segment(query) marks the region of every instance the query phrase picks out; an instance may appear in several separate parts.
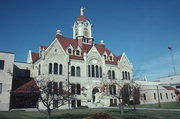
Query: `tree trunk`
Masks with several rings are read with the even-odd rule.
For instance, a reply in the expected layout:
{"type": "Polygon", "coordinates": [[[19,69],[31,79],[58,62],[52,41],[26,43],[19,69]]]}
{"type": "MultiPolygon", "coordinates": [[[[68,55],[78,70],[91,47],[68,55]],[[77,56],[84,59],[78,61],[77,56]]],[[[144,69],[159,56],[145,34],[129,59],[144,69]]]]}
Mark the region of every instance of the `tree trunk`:
{"type": "Polygon", "coordinates": [[[133,98],[133,109],[136,110],[135,98],[134,100],[133,98]]]}
{"type": "Polygon", "coordinates": [[[123,115],[124,113],[124,107],[122,103],[120,103],[119,106],[120,114],[123,115]]]}
{"type": "Polygon", "coordinates": [[[51,111],[49,109],[48,112],[47,119],[51,119],[51,111]]]}

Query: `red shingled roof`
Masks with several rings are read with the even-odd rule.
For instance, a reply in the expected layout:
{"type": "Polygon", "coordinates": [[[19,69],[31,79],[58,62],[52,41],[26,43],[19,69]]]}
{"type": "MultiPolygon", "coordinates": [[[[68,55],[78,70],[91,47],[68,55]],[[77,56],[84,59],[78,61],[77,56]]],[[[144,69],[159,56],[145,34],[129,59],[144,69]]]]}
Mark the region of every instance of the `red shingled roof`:
{"type": "Polygon", "coordinates": [[[176,92],[180,92],[180,91],[173,87],[169,86],[162,86],[168,90],[175,90],[176,92]]]}
{"type": "MultiPolygon", "coordinates": [[[[74,49],[78,47],[78,40],[76,39],[69,38],[61,36],[62,35],[57,34],[56,37],[59,42],[63,48],[65,50],[70,44],[74,49]]],[[[108,50],[104,45],[105,44],[96,44],[94,45],[100,54],[101,55],[105,54],[104,53],[105,51],[108,55],[112,52],[108,50]]],[[[92,45],[84,44],[81,46],[84,47],[80,50],[82,50],[82,55],[84,52],[88,53],[92,47],[92,45]]],[[[112,61],[106,61],[106,64],[111,64],[116,65],[118,60],[122,59],[121,58],[121,56],[118,56],[118,57],[113,54],[114,58],[114,60],[112,61]]],[[[39,58],[39,53],[32,53],[32,58],[33,62],[36,62],[39,58]]],[[[84,56],[79,56],[71,55],[70,58],[73,59],[84,60],[83,57],[84,56]]],[[[40,46],[41,50],[42,48],[46,49],[49,47],[45,46],[40,46]]]]}
{"type": "Polygon", "coordinates": [[[80,16],[75,20],[78,21],[83,21],[87,20],[87,17],[85,16],[80,16]]]}
{"type": "Polygon", "coordinates": [[[71,44],[73,48],[77,48],[78,44],[77,39],[73,39],[61,36],[62,35],[56,35],[56,37],[64,49],[68,47],[66,46],[69,46],[71,44]]]}
{"type": "Polygon", "coordinates": [[[39,58],[39,53],[34,53],[32,52],[31,54],[33,63],[37,61],[39,58]]]}
{"type": "Polygon", "coordinates": [[[100,44],[95,44],[96,49],[99,51],[100,55],[101,55],[106,51],[107,54],[109,55],[111,53],[104,45],[100,44]]]}
{"type": "Polygon", "coordinates": [[[22,85],[13,91],[13,93],[40,93],[39,89],[35,81],[33,80],[31,80],[26,83],[22,85]]]}

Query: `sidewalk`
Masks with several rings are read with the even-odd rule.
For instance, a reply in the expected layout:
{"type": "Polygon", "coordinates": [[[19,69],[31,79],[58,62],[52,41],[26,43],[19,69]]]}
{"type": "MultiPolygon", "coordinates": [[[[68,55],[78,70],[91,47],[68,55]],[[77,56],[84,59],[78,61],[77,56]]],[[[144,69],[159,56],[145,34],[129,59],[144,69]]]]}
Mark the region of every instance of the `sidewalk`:
{"type": "MultiPolygon", "coordinates": [[[[156,108],[135,108],[138,110],[154,110],[167,111],[180,111],[180,109],[168,109],[156,108]]],[[[126,107],[123,109],[134,109],[132,108],[126,108],[126,107]]]]}
{"type": "MultiPolygon", "coordinates": [[[[136,108],[136,110],[153,110],[166,111],[180,111],[180,109],[171,109],[157,108],[136,108]]],[[[133,110],[133,108],[125,107],[123,108],[126,109],[133,110]]],[[[109,108],[120,108],[118,107],[108,107],[109,108]]],[[[106,107],[106,108],[107,108],[107,107],[106,107]]]]}

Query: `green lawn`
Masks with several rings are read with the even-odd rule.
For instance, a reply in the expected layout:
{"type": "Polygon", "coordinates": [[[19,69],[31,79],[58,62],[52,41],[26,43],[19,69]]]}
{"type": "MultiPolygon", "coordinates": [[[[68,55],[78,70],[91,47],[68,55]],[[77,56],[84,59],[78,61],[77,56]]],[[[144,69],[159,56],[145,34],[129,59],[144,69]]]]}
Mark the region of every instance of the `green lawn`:
{"type": "MultiPolygon", "coordinates": [[[[125,114],[121,117],[121,116],[119,113],[118,108],[113,108],[115,109],[109,108],[104,108],[106,109],[99,108],[101,109],[82,109],[64,110],[58,110],[53,112],[52,116],[53,118],[51,119],[82,119],[91,115],[97,112],[104,112],[108,114],[109,115],[116,117],[120,119],[180,119],[180,112],[168,111],[159,111],[139,110],[134,111],[132,110],[125,110],[125,114]]],[[[14,111],[11,111],[7,112],[0,112],[0,119],[45,119],[45,117],[42,113],[36,112],[15,111],[14,111]]],[[[180,110],[180,103],[178,102],[176,103],[163,103],[161,107],[162,108],[167,108],[165,109],[171,108],[175,109],[179,108],[180,110]]],[[[154,105],[140,105],[137,107],[148,107],[152,108],[154,105]]]]}

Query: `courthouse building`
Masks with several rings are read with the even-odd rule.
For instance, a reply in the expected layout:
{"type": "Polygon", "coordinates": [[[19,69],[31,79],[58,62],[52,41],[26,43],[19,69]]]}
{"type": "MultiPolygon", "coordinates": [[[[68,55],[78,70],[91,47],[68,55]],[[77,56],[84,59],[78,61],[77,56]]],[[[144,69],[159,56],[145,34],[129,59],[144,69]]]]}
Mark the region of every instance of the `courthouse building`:
{"type": "MultiPolygon", "coordinates": [[[[14,62],[14,54],[1,52],[0,57],[0,110],[6,110],[16,108],[32,108],[36,106],[33,103],[37,101],[37,98],[25,102],[21,101],[26,97],[26,100],[31,99],[23,95],[33,96],[36,97],[35,95],[29,95],[29,91],[24,89],[30,85],[35,85],[33,78],[36,79],[43,77],[47,77],[48,79],[53,80],[52,87],[55,89],[60,88],[65,82],[69,81],[71,85],[71,91],[75,94],[77,98],[75,100],[71,100],[70,106],[73,108],[81,106],[96,107],[107,107],[118,103],[117,99],[110,95],[104,97],[100,99],[99,93],[99,86],[101,86],[102,82],[118,82],[122,84],[129,83],[133,78],[133,66],[127,57],[125,53],[118,53],[122,55],[116,55],[107,48],[103,40],[101,40],[99,44],[94,43],[95,39],[97,41],[93,36],[92,31],[92,25],[88,19],[83,12],[83,8],[81,8],[80,16],[75,20],[73,27],[73,38],[70,38],[63,36],[60,30],[58,30],[53,41],[48,45],[39,47],[39,52],[32,52],[30,49],[27,60],[27,63],[18,62],[14,62]],[[82,95],[80,90],[82,87],[86,87],[86,96],[82,95]],[[28,103],[28,107],[23,106],[28,103]]],[[[61,108],[68,108],[68,106],[66,105],[61,108]]],[[[173,95],[173,91],[169,94],[173,95]]],[[[174,99],[167,101],[175,101],[174,99]]],[[[113,88],[115,91],[117,87],[113,88]]]]}

